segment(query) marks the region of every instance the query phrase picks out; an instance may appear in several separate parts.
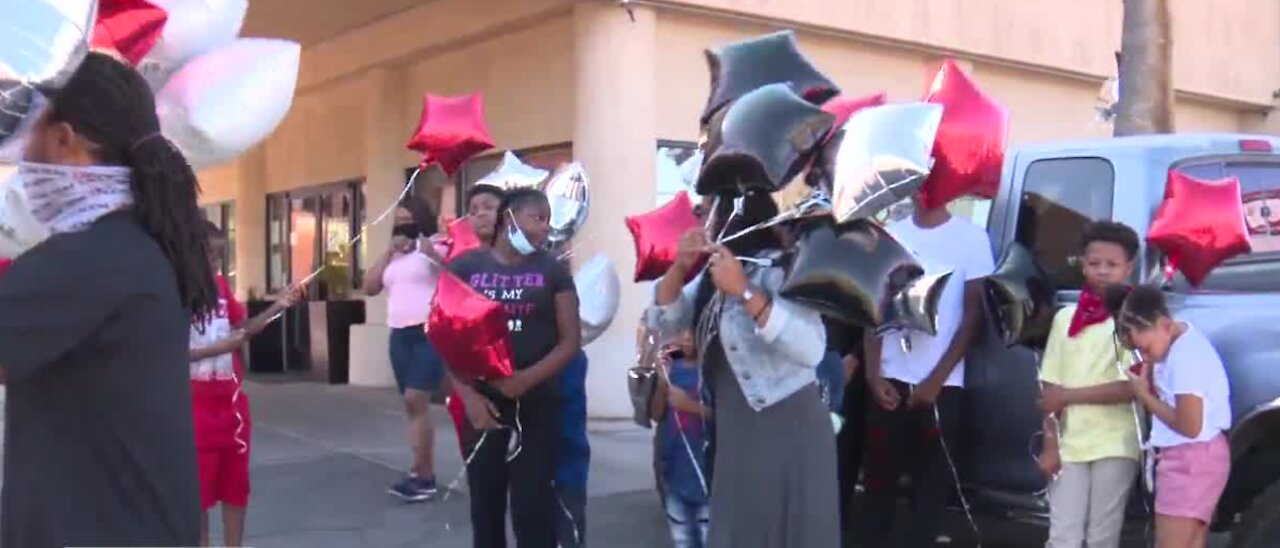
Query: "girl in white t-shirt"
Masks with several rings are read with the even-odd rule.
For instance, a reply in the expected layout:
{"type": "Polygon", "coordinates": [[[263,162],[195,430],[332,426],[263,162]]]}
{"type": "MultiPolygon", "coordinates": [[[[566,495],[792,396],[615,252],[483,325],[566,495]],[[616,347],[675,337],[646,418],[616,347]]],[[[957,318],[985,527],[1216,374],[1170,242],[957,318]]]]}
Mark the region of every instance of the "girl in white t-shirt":
{"type": "Polygon", "coordinates": [[[1221,359],[1204,333],[1172,317],[1161,290],[1151,287],[1138,287],[1125,294],[1125,290],[1111,292],[1108,299],[1117,319],[1117,331],[1123,342],[1140,352],[1143,361],[1130,376],[1137,398],[1154,417],[1149,442],[1158,451],[1155,474],[1155,527],[1158,547],[1204,547],[1208,528],[1230,472],[1230,450],[1225,433],[1230,428],[1232,419],[1229,397],[1229,385],[1221,359]]]}

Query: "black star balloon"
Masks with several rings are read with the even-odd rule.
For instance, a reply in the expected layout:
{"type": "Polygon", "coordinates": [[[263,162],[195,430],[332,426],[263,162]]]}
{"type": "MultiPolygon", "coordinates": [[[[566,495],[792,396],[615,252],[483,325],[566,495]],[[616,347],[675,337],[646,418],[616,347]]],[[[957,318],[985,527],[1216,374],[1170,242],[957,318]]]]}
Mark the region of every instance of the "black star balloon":
{"type": "Polygon", "coordinates": [[[894,295],[885,311],[885,320],[883,328],[896,328],[922,332],[935,337],[937,332],[938,305],[944,291],[952,276],[953,270],[942,273],[922,276],[894,295]]]}
{"type": "Polygon", "coordinates": [[[924,274],[923,268],[914,260],[912,254],[879,225],[862,219],[838,227],[828,220],[809,224],[800,239],[796,256],[790,272],[780,291],[781,296],[810,307],[827,316],[857,325],[878,328],[885,323],[887,311],[894,296],[924,274]]]}
{"type": "Polygon", "coordinates": [[[804,100],[784,84],[769,84],[744,95],[712,118],[704,148],[705,159],[696,184],[696,192],[701,195],[715,194],[737,196],[752,191],[776,192],[793,179],[808,162],[809,158],[831,128],[834,116],[804,100]]]}
{"type": "Polygon", "coordinates": [[[706,50],[706,56],[711,77],[710,94],[700,120],[705,125],[716,112],[735,100],[760,87],[770,84],[783,83],[810,102],[820,105],[839,93],[838,87],[824,75],[799,51],[794,31],[781,31],[706,50]]]}
{"type": "Polygon", "coordinates": [[[1007,346],[1023,345],[1035,348],[1042,347],[1049,333],[1055,311],[1054,300],[1054,289],[1048,277],[1038,265],[1030,251],[1018,243],[1014,243],[1006,253],[993,273],[984,280],[989,311],[1001,338],[1007,346]]]}

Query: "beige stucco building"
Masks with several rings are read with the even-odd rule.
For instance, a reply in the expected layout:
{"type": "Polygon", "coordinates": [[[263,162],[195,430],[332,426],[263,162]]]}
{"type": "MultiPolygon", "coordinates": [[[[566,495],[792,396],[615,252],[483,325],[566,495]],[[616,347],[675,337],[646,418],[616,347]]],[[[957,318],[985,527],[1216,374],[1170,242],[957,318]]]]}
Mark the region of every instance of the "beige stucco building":
{"type": "MultiPolygon", "coordinates": [[[[584,163],[593,180],[590,219],[579,237],[579,257],[608,253],[624,278],[622,306],[613,328],[590,347],[589,406],[597,417],[629,414],[623,373],[633,354],[635,321],[648,296],[648,287],[627,283],[633,266],[632,245],[621,217],[651,209],[659,198],[655,180],[657,146],[694,142],[709,83],[703,48],[782,28],[797,29],[803,51],[851,96],[885,90],[893,100],[915,100],[942,56],[955,55],[983,87],[1011,109],[1011,144],[1106,135],[1111,128],[1095,120],[1094,107],[1101,83],[1115,72],[1113,54],[1121,42],[1121,0],[631,0],[255,0],[243,34],[291,38],[304,44],[300,81],[292,112],[272,137],[234,163],[201,172],[205,203],[220,205],[235,233],[234,257],[237,292],[258,294],[305,275],[357,225],[390,205],[419,157],[403,148],[417,121],[423,94],[484,93],[489,127],[499,148],[531,152],[530,163],[552,164],[571,157],[584,163]],[[332,235],[330,245],[315,240],[316,229],[332,235]]],[[[1172,2],[1178,130],[1280,132],[1280,115],[1271,114],[1280,81],[1280,4],[1272,0],[1192,0],[1172,2]]],[[[382,302],[367,302],[367,323],[352,331],[352,383],[391,385],[382,302]]],[[[459,183],[436,176],[418,190],[448,211],[456,207],[459,183]]],[[[376,252],[386,247],[390,228],[383,224],[367,234],[366,247],[376,252]]],[[[460,174],[463,183],[476,179],[491,163],[492,156],[460,174]]]]}

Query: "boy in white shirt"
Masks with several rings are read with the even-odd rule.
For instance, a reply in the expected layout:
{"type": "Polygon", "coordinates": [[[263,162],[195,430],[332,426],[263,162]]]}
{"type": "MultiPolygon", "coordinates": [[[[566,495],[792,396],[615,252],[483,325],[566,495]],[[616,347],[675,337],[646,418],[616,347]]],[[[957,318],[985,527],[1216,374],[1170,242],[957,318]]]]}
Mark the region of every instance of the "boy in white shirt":
{"type": "Polygon", "coordinates": [[[864,470],[864,482],[868,498],[863,533],[867,546],[894,546],[892,534],[897,488],[903,462],[914,462],[911,525],[905,546],[912,548],[933,546],[954,480],[946,451],[955,449],[961,410],[961,393],[964,383],[964,355],[979,333],[982,322],[981,279],[995,270],[989,238],[983,229],[962,218],[951,215],[944,207],[926,210],[917,195],[913,200],[915,208],[911,217],[890,224],[886,229],[903,245],[914,252],[927,274],[954,271],[939,302],[937,335],[932,337],[920,332],[893,331],[879,337],[868,331],[866,349],[868,383],[874,404],[870,406],[867,431],[867,459],[864,470]]]}

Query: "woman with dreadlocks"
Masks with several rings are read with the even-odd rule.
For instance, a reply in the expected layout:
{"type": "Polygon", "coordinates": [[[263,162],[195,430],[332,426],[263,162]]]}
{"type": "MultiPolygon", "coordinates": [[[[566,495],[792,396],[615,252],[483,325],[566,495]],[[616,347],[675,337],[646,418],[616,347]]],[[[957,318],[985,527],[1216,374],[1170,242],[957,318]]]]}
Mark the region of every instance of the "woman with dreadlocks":
{"type": "Polygon", "coordinates": [[[63,89],[50,96],[49,106],[35,127],[18,172],[34,217],[47,227],[52,236],[20,255],[0,281],[0,373],[7,385],[4,485],[0,523],[0,544],[16,547],[111,546],[195,546],[200,540],[200,507],[188,366],[188,325],[208,319],[218,306],[218,293],[208,261],[196,177],[180,152],[160,134],[152,93],[139,73],[106,54],[90,53],[63,89]]]}
{"type": "MultiPolygon", "coordinates": [[[[693,327],[706,381],[714,397],[713,484],[709,486],[711,519],[708,546],[715,548],[793,547],[822,548],[840,545],[835,442],[829,415],[816,382],[815,367],[821,361],[826,343],[821,316],[778,295],[786,270],[780,231],[761,229],[721,246],[712,246],[701,227],[682,236],[677,259],[657,285],[655,302],[648,314],[650,326],[666,333],[693,327]],[[709,253],[708,268],[686,285],[695,265],[709,253]]],[[[778,208],[768,193],[743,196],[740,209],[731,197],[722,197],[712,209],[714,234],[732,234],[777,216],[778,208]]]]}

